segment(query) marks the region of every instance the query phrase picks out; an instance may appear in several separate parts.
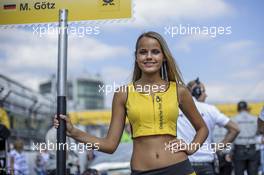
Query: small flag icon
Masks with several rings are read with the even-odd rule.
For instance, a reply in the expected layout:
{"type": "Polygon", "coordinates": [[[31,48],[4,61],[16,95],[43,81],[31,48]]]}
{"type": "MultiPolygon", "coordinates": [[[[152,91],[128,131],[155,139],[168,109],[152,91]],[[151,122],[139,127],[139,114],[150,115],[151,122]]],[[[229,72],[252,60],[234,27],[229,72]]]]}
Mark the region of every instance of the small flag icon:
{"type": "Polygon", "coordinates": [[[3,9],[6,10],[16,10],[16,4],[7,4],[3,6],[3,9]]]}

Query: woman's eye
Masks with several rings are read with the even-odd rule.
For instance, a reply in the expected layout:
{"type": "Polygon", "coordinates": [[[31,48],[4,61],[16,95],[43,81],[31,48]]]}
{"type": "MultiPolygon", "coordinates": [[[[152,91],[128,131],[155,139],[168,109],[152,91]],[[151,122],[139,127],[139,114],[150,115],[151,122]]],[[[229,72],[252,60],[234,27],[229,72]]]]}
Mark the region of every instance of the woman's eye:
{"type": "Polygon", "coordinates": [[[159,54],[160,52],[160,50],[156,49],[152,50],[152,53],[155,54],[159,54]]]}
{"type": "Polygon", "coordinates": [[[140,49],[139,54],[143,55],[147,54],[147,51],[145,50],[141,50],[140,49]]]}

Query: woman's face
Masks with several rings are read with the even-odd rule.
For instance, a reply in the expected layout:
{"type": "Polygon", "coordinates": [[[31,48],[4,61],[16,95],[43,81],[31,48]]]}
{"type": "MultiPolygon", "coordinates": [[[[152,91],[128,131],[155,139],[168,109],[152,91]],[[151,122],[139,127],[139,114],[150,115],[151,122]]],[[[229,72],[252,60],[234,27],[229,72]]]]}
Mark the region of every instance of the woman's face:
{"type": "Polygon", "coordinates": [[[147,73],[150,74],[155,73],[160,71],[160,68],[162,64],[164,57],[159,43],[156,39],[148,37],[143,37],[139,40],[138,47],[136,54],[136,61],[139,67],[143,73],[147,73]]]}

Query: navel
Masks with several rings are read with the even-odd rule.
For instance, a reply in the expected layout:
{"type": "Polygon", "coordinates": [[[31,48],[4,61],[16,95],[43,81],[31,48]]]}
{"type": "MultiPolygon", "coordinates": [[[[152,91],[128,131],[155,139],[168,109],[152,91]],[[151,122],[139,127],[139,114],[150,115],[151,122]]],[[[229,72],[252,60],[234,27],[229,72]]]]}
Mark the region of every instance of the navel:
{"type": "Polygon", "coordinates": [[[159,158],[159,154],[157,152],[156,154],[156,158],[158,159],[159,158]]]}

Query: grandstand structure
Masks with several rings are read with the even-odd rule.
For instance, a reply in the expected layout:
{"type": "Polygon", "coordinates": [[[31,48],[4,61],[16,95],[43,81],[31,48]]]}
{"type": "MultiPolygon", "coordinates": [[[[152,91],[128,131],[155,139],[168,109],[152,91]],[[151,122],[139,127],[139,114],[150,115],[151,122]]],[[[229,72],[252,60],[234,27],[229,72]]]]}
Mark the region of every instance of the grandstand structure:
{"type": "Polygon", "coordinates": [[[28,145],[33,141],[44,141],[45,135],[47,130],[51,123],[51,115],[54,114],[55,108],[55,103],[53,98],[46,97],[35,91],[25,86],[18,82],[11,79],[6,76],[0,74],[0,99],[3,103],[3,107],[7,112],[9,117],[11,128],[11,140],[17,137],[23,138],[28,145]]]}

